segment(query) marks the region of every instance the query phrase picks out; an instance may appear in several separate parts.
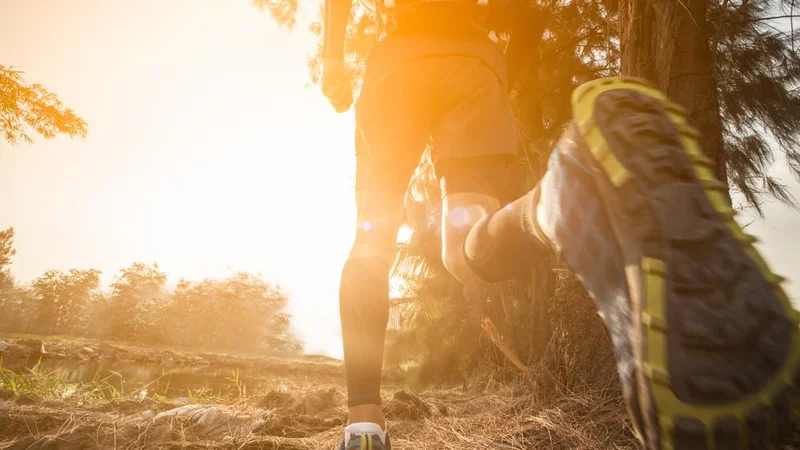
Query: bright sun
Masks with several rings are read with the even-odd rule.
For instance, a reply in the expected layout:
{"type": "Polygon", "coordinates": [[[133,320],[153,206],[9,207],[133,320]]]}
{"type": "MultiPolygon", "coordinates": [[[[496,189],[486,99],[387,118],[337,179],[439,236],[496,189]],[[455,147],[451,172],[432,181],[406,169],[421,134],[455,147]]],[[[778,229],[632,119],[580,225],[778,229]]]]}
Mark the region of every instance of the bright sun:
{"type": "Polygon", "coordinates": [[[172,286],[180,279],[222,278],[241,270],[253,272],[281,285],[290,295],[295,328],[307,343],[307,351],[337,355],[341,352],[337,296],[340,271],[352,241],[355,219],[353,184],[354,159],[352,114],[336,115],[316,88],[307,88],[307,58],[317,42],[301,23],[291,34],[278,28],[269,16],[253,8],[250,2],[146,2],[133,9],[123,2],[103,2],[76,15],[69,4],[49,4],[50,16],[60,20],[23,30],[19,26],[43,21],[37,4],[20,1],[8,20],[0,20],[0,40],[17,44],[0,49],[0,59],[25,68],[27,76],[53,89],[90,124],[86,141],[57,140],[37,142],[34,148],[2,148],[4,187],[32,186],[2,195],[3,224],[17,227],[15,275],[27,282],[48,269],[95,268],[103,270],[103,282],[109,283],[117,271],[135,261],[158,262],[172,286]]]}

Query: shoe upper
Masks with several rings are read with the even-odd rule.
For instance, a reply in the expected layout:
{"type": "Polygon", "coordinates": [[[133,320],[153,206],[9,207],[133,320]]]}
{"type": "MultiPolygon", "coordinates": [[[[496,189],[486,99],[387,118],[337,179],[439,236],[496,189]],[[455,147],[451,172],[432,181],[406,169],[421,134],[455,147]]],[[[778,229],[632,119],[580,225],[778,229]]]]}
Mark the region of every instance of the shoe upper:
{"type": "Polygon", "coordinates": [[[548,170],[540,184],[540,198],[537,210],[537,221],[542,231],[562,256],[572,271],[576,273],[596,303],[605,320],[613,335],[618,334],[626,340],[630,325],[628,289],[624,268],[623,256],[590,169],[580,158],[582,152],[578,148],[582,144],[574,129],[570,129],[558,144],[549,161],[548,170]]]}
{"type": "Polygon", "coordinates": [[[388,435],[385,436],[385,442],[381,440],[380,436],[376,434],[352,434],[350,437],[349,442],[342,441],[339,450],[391,450],[390,440],[388,435]]]}
{"type": "Polygon", "coordinates": [[[636,367],[630,332],[632,325],[630,299],[622,253],[617,243],[611,224],[592,174],[591,161],[586,161],[584,144],[574,124],[565,134],[551,155],[547,172],[540,183],[540,199],[537,211],[537,221],[542,231],[561,255],[571,270],[577,275],[597,306],[609,331],[615,351],[621,383],[628,401],[634,407],[636,367]]]}

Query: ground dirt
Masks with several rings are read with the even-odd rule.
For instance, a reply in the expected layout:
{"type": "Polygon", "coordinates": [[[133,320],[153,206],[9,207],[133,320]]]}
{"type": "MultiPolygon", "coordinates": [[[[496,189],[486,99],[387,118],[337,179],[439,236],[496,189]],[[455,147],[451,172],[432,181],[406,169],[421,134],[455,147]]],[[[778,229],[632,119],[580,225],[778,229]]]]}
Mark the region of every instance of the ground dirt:
{"type": "Polygon", "coordinates": [[[309,374],[334,377],[344,377],[344,372],[339,361],[335,359],[317,355],[287,355],[265,356],[237,355],[222,353],[184,351],[166,348],[154,348],[122,343],[84,339],[50,338],[6,336],[0,335],[0,356],[6,360],[17,361],[21,360],[36,361],[41,358],[52,364],[76,362],[80,361],[145,365],[152,364],[175,367],[198,367],[219,366],[252,369],[275,375],[298,375],[309,374]]]}
{"type": "MultiPolygon", "coordinates": [[[[54,341],[34,339],[7,339],[0,341],[0,356],[12,360],[27,358],[57,360],[66,365],[100,361],[163,364],[170,367],[221,365],[254,368],[269,376],[242,389],[242,381],[234,383],[240,389],[235,394],[207,391],[203,396],[167,397],[140,389],[107,398],[89,400],[80,394],[93,384],[78,381],[74,390],[45,392],[13,390],[7,385],[0,389],[0,449],[143,449],[147,448],[326,449],[335,449],[341,437],[346,414],[342,367],[338,361],[320,357],[283,357],[255,358],[158,350],[88,341],[54,341]]],[[[488,379],[454,389],[429,389],[418,393],[388,382],[382,396],[395,449],[634,449],[639,448],[625,415],[618,389],[613,383],[606,387],[594,386],[575,393],[551,384],[545,389],[529,384],[501,385],[488,379]]],[[[21,366],[19,376],[53,376],[34,372],[21,366]]]]}
{"type": "MultiPolygon", "coordinates": [[[[296,396],[271,392],[235,403],[179,405],[151,400],[131,401],[114,401],[100,405],[78,405],[65,401],[43,401],[24,397],[0,402],[0,437],[3,441],[2,448],[21,449],[154,448],[199,448],[334,449],[338,443],[345,418],[341,388],[319,390],[296,396]]],[[[621,407],[617,401],[600,397],[573,399],[538,408],[518,402],[510,405],[508,393],[473,395],[447,391],[429,392],[421,396],[405,391],[387,395],[386,409],[395,449],[478,449],[489,448],[518,449],[637,448],[635,443],[620,414],[611,412],[621,407]]]]}

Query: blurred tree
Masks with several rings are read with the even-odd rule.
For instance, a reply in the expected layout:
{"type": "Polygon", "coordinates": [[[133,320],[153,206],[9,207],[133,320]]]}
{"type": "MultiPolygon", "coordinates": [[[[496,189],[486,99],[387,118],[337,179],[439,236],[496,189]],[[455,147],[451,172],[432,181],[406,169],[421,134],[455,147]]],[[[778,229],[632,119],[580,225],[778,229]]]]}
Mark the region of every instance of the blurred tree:
{"type": "Polygon", "coordinates": [[[652,81],[672,99],[687,109],[689,121],[702,133],[704,150],[715,161],[718,178],[733,185],[757,211],[761,212],[759,201],[763,194],[794,206],[795,199],[781,182],[767,173],[776,151],[783,151],[796,178],[800,173],[800,155],[797,151],[800,121],[800,93],[797,89],[800,78],[800,56],[792,49],[797,38],[793,29],[785,31],[776,28],[774,13],[785,7],[791,22],[791,3],[778,0],[746,0],[736,3],[729,0],[702,0],[685,3],[668,0],[607,0],[612,8],[619,7],[620,46],[622,50],[621,73],[642,77],[652,81]]]}
{"type": "Polygon", "coordinates": [[[284,312],[289,299],[280,289],[265,282],[259,277],[244,272],[240,272],[220,283],[219,313],[222,320],[218,322],[219,330],[217,334],[219,345],[230,348],[258,348],[262,346],[274,351],[286,349],[280,347],[288,335],[289,322],[284,312]]]}
{"type": "Polygon", "coordinates": [[[149,265],[138,262],[120,271],[115,281],[111,286],[112,290],[110,298],[110,315],[109,319],[113,325],[112,337],[116,339],[149,342],[156,342],[160,340],[161,326],[165,317],[163,313],[169,302],[169,296],[163,291],[166,281],[166,274],[160,270],[157,264],[149,265]]]}
{"type": "Polygon", "coordinates": [[[86,123],[69,108],[65,108],[56,96],[38,84],[29,85],[22,79],[22,72],[6,66],[0,65],[0,131],[7,142],[11,144],[16,144],[20,141],[31,143],[30,129],[46,138],[53,138],[59,133],[75,136],[85,137],[87,132],[86,123]]]}
{"type": "Polygon", "coordinates": [[[99,287],[99,278],[101,271],[94,269],[72,269],[67,272],[55,270],[48,270],[33,282],[31,292],[37,303],[37,326],[43,332],[50,334],[82,334],[88,325],[85,320],[87,310],[95,296],[99,287]]]}
{"type": "Polygon", "coordinates": [[[9,228],[0,232],[0,326],[2,329],[19,331],[22,306],[15,281],[9,267],[11,263],[12,258],[16,253],[13,243],[14,241],[14,228],[9,228]]]}
{"type": "Polygon", "coordinates": [[[0,296],[13,286],[13,277],[10,272],[9,267],[12,257],[17,253],[13,245],[14,239],[14,228],[8,228],[8,229],[0,231],[0,296]]]}
{"type": "Polygon", "coordinates": [[[736,2],[728,0],[716,0],[710,2],[707,14],[708,35],[710,39],[710,57],[716,71],[717,89],[723,128],[724,152],[729,182],[733,190],[744,197],[745,203],[761,214],[761,203],[773,198],[792,206],[796,206],[796,199],[783,183],[768,172],[779,155],[783,156],[792,176],[800,180],[800,54],[796,51],[800,34],[794,29],[792,0],[745,0],[736,2]]]}
{"type": "Polygon", "coordinates": [[[621,73],[649,79],[672,99],[687,109],[690,122],[702,132],[704,149],[717,164],[717,175],[723,182],[727,180],[722,135],[722,125],[718,99],[716,71],[711,57],[708,12],[711,0],[702,0],[685,3],[669,0],[611,0],[612,7],[619,7],[619,17],[621,57],[621,73]]]}
{"type": "Polygon", "coordinates": [[[302,345],[290,331],[291,318],[287,312],[288,298],[280,288],[252,274],[240,272],[224,280],[180,281],[172,295],[165,289],[166,275],[156,264],[135,263],[119,272],[108,295],[99,290],[100,271],[94,269],[61,271],[49,270],[34,281],[30,287],[15,284],[8,268],[11,258],[15,252],[13,245],[14,229],[0,230],[0,330],[44,334],[66,334],[87,337],[122,340],[152,344],[157,343],[207,349],[278,353],[295,353],[302,350],[302,345]]]}
{"type": "Polygon", "coordinates": [[[277,23],[289,30],[293,29],[296,23],[296,18],[299,7],[297,0],[253,0],[253,4],[261,11],[268,11],[277,23]]]}
{"type": "Polygon", "coordinates": [[[178,283],[173,294],[171,309],[169,315],[170,339],[181,345],[191,345],[201,347],[207,347],[214,344],[215,325],[214,314],[215,283],[212,279],[195,282],[182,279],[178,283]]]}
{"type": "Polygon", "coordinates": [[[289,317],[284,311],[289,299],[280,289],[263,281],[260,277],[241,271],[225,280],[206,280],[199,282],[180,281],[174,293],[172,308],[169,315],[175,323],[170,327],[175,334],[175,339],[186,345],[196,345],[229,350],[282,352],[299,350],[299,344],[291,334],[289,317]]]}

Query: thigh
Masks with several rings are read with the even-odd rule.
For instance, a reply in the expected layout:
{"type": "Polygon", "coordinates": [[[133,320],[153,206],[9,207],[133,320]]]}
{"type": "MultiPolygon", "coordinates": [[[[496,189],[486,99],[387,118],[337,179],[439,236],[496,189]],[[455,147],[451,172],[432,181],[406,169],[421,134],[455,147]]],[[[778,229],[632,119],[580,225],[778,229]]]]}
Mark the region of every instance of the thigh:
{"type": "Polygon", "coordinates": [[[394,194],[400,190],[404,191],[430,137],[434,122],[432,91],[434,74],[430,63],[423,58],[399,64],[379,76],[373,76],[363,87],[355,107],[356,129],[356,147],[357,165],[356,190],[390,191],[394,194]]]}
{"type": "Polygon", "coordinates": [[[358,217],[358,228],[353,253],[362,256],[366,253],[392,254],[394,247],[398,228],[403,219],[403,203],[407,187],[430,136],[432,125],[431,91],[432,79],[425,63],[421,60],[404,63],[377,77],[373,77],[364,87],[356,105],[356,190],[358,217]]]}
{"type": "Polygon", "coordinates": [[[442,111],[432,133],[432,152],[437,174],[441,181],[444,195],[461,192],[484,194],[506,201],[512,188],[513,163],[517,160],[516,124],[509,97],[503,84],[497,73],[479,59],[467,57],[451,57],[443,71],[440,104],[442,111]]]}

